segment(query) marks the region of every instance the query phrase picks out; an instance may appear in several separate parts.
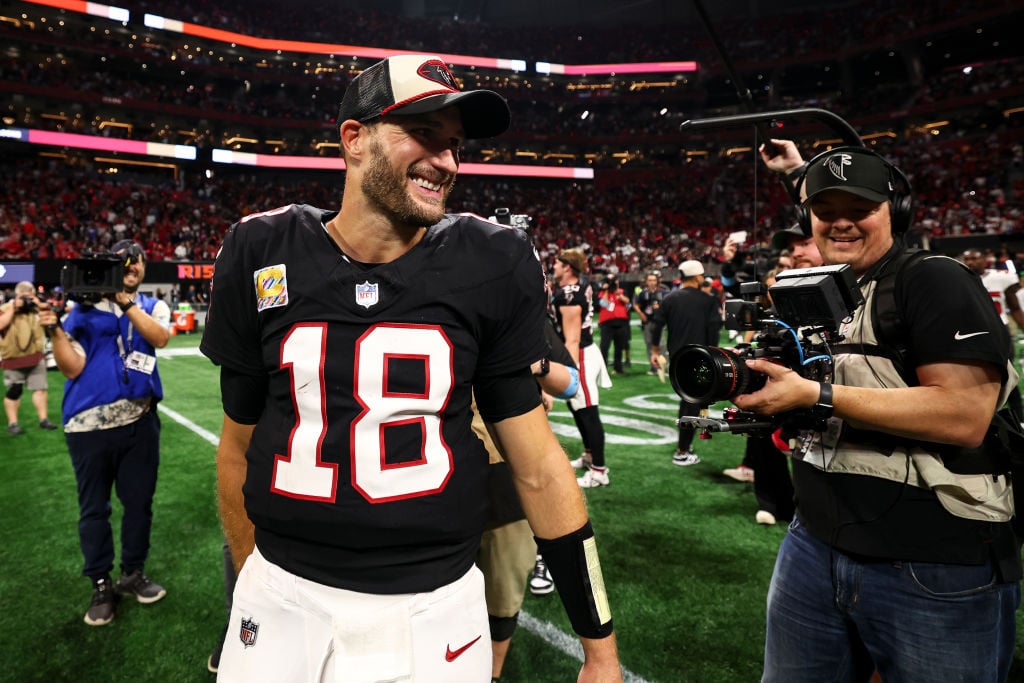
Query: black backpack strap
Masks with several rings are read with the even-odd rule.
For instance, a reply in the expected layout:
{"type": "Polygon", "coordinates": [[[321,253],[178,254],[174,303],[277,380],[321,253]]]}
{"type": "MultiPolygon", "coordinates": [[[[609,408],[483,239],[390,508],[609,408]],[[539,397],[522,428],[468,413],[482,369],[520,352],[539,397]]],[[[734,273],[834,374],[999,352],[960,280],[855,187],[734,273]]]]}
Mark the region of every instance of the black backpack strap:
{"type": "Polygon", "coordinates": [[[872,306],[872,326],[876,339],[885,352],[876,354],[883,355],[893,361],[895,368],[908,386],[916,386],[918,383],[912,351],[909,347],[909,336],[899,304],[902,297],[902,285],[903,275],[907,268],[923,260],[931,252],[916,250],[902,250],[886,261],[873,278],[876,282],[872,306]]]}

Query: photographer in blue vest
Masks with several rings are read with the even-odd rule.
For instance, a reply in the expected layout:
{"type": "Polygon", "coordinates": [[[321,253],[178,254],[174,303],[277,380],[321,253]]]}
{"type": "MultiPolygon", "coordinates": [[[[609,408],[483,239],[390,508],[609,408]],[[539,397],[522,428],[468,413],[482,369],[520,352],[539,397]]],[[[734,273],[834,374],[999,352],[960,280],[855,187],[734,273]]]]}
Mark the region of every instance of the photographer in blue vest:
{"type": "Polygon", "coordinates": [[[804,163],[791,141],[776,140],[782,151],[774,157],[761,153],[770,168],[786,172],[801,193],[800,222],[813,237],[826,264],[850,264],[866,301],[840,329],[845,338],[834,349],[834,382],[815,382],[788,368],[763,360],[747,360],[748,367],[769,377],[763,389],[735,397],[736,407],[769,416],[807,408],[827,427],[804,432],[792,451],[797,514],[780,548],[768,596],[764,681],[868,680],[875,670],[887,681],[952,680],[1004,681],[1008,674],[1015,643],[1015,612],[1020,602],[1020,551],[1014,533],[1012,491],[1007,474],[1006,451],[989,439],[1000,419],[995,415],[1018,380],[1007,355],[1007,333],[978,277],[953,259],[929,253],[908,254],[901,239],[913,220],[910,183],[904,174],[887,160],[863,148],[835,148],[804,163]]]}
{"type": "Polygon", "coordinates": [[[123,270],[123,289],[80,301],[61,323],[53,309],[40,307],[40,323],[49,330],[58,369],[67,377],[62,408],[65,437],[77,481],[79,508],[79,537],[84,560],[83,575],[91,580],[94,592],[84,620],[91,626],[105,625],[113,619],[117,595],[133,596],[142,604],[157,602],[167,591],[149,579],[143,570],[149,552],[153,502],[159,462],[160,423],[156,405],[163,395],[154,349],[167,345],[170,310],[165,302],[138,292],[145,275],[145,255],[141,246],[128,239],[114,244],[110,252],[123,259],[114,266],[123,270]],[[121,575],[115,585],[110,577],[114,564],[114,542],[110,520],[112,487],[124,508],[121,530],[121,575]]]}

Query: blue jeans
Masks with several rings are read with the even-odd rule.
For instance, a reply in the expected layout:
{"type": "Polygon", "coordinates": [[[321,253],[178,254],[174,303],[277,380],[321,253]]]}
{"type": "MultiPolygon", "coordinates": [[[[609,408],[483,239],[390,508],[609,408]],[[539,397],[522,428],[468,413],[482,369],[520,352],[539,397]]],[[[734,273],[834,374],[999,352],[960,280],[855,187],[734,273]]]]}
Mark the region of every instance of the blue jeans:
{"type": "Polygon", "coordinates": [[[998,583],[993,565],[974,566],[892,561],[868,562],[851,558],[815,538],[795,519],[780,547],[768,595],[765,656],[763,682],[823,682],[868,681],[876,668],[886,683],[905,681],[1006,681],[1015,644],[1015,612],[1021,600],[1019,583],[998,583]]]}
{"type": "Polygon", "coordinates": [[[160,422],[155,410],[145,414],[135,423],[111,429],[77,433],[66,433],[65,437],[76,477],[79,503],[79,537],[84,560],[83,575],[94,579],[110,575],[114,561],[114,542],[110,519],[112,509],[111,494],[113,488],[123,506],[121,529],[121,567],[126,574],[143,567],[149,552],[153,500],[158,474],[160,422]]]}

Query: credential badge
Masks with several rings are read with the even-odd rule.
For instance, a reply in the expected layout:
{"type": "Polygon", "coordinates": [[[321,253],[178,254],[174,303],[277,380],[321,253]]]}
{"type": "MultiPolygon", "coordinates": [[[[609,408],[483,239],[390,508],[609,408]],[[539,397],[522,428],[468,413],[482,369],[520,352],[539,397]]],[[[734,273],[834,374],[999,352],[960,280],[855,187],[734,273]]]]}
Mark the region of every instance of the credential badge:
{"type": "Polygon", "coordinates": [[[254,282],[257,299],[257,311],[262,311],[271,308],[287,306],[288,302],[288,296],[286,270],[286,264],[279,264],[258,269],[254,274],[254,282]]]}
{"type": "Polygon", "coordinates": [[[239,637],[245,648],[251,647],[255,644],[257,637],[259,628],[259,624],[253,620],[242,617],[239,637]]]}
{"type": "Polygon", "coordinates": [[[356,284],[355,289],[355,300],[357,304],[368,309],[379,302],[379,285],[376,283],[371,283],[365,281],[361,284],[356,284]]]}

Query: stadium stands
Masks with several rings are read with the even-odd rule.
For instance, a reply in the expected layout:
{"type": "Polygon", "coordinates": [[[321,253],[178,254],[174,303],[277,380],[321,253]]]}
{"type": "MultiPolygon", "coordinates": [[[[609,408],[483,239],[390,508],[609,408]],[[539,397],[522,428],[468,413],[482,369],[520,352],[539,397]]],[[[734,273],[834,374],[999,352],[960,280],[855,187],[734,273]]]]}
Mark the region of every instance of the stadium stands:
{"type": "MultiPolygon", "coordinates": [[[[227,225],[242,215],[296,200],[329,207],[338,201],[339,173],[229,168],[210,163],[209,149],[336,158],[334,108],[350,75],[374,60],[299,53],[279,55],[146,28],[137,19],[124,24],[25,2],[0,4],[0,34],[9,45],[0,61],[3,126],[195,146],[198,159],[148,166],[143,158],[1,141],[0,259],[61,259],[130,236],[144,243],[154,260],[210,260],[227,225]]],[[[792,208],[778,181],[755,162],[749,129],[685,135],[677,129],[682,120],[740,112],[737,95],[702,27],[484,27],[474,22],[445,22],[445,44],[459,45],[459,54],[507,55],[571,64],[694,59],[701,65],[696,74],[548,76],[494,69],[457,69],[461,76],[506,94],[514,110],[513,129],[501,140],[469,144],[463,162],[593,167],[595,180],[543,180],[463,176],[451,200],[451,209],[486,214],[500,205],[532,216],[537,245],[547,254],[580,243],[589,245],[596,267],[627,272],[669,266],[689,257],[712,259],[724,233],[756,227],[763,236],[792,220],[792,208]]],[[[1020,233],[1024,168],[1024,54],[1008,29],[1024,12],[1010,0],[929,3],[925,8],[892,6],[879,0],[849,4],[812,23],[793,13],[771,14],[748,24],[725,18],[719,27],[759,111],[816,105],[845,116],[872,145],[909,172],[918,194],[916,227],[929,236],[1020,233]],[[849,18],[873,16],[866,26],[849,18]]],[[[250,36],[436,51],[421,22],[368,11],[351,21],[338,23],[316,4],[283,18],[271,3],[176,3],[176,18],[250,36]]],[[[778,134],[796,137],[810,154],[836,137],[830,131],[800,126],[778,134]]],[[[143,3],[129,3],[132,18],[152,10],[143,3]]]]}

